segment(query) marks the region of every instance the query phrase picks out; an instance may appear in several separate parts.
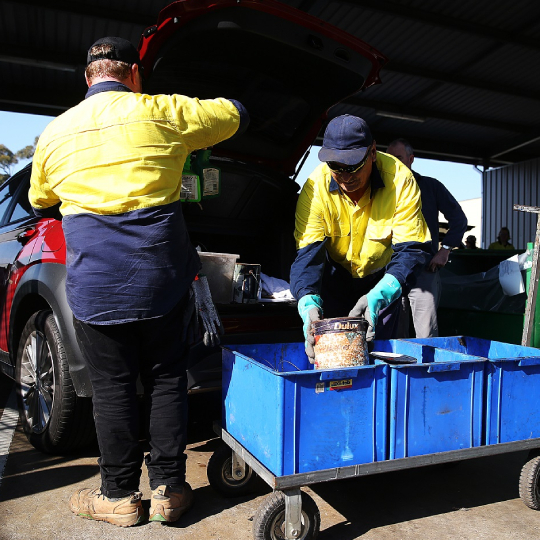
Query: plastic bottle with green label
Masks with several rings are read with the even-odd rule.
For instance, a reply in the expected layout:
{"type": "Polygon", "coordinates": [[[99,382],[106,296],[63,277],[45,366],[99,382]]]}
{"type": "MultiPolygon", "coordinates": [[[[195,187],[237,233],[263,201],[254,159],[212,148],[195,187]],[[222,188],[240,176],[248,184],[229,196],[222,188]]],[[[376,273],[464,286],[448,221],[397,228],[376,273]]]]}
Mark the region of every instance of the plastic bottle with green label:
{"type": "Polygon", "coordinates": [[[199,202],[201,199],[201,184],[199,175],[194,172],[191,167],[191,155],[189,155],[185,162],[182,174],[182,182],[180,196],[180,200],[183,202],[199,202]]]}
{"type": "Polygon", "coordinates": [[[202,198],[205,199],[214,198],[219,196],[221,192],[221,170],[215,166],[211,165],[209,160],[211,153],[211,149],[197,150],[194,166],[202,181],[202,198]]]}

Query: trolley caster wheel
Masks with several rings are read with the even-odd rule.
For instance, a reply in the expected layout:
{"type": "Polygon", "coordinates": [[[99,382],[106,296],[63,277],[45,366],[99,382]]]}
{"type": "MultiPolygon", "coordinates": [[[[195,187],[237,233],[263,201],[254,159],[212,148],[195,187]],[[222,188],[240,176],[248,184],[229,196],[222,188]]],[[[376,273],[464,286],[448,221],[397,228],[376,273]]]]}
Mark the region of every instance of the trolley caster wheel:
{"type": "Polygon", "coordinates": [[[233,452],[227,445],[221,444],[211,457],[208,463],[207,470],[207,475],[210,485],[221,494],[226,497],[235,497],[244,495],[252,491],[256,485],[258,478],[256,474],[246,463],[243,471],[241,467],[233,473],[233,452]]]}
{"type": "Polygon", "coordinates": [[[519,491],[520,497],[525,504],[525,505],[534,510],[540,510],[540,488],[539,484],[540,478],[540,456],[536,456],[526,462],[521,471],[519,487],[519,491]]]}
{"type": "MultiPolygon", "coordinates": [[[[253,535],[255,540],[282,540],[286,539],[285,522],[285,497],[282,492],[276,491],[266,498],[256,514],[253,524],[253,535]]],[[[301,496],[302,509],[301,514],[301,529],[297,531],[294,536],[295,540],[315,540],[318,535],[320,527],[320,514],[316,504],[312,498],[307,494],[302,491],[301,496]]]]}

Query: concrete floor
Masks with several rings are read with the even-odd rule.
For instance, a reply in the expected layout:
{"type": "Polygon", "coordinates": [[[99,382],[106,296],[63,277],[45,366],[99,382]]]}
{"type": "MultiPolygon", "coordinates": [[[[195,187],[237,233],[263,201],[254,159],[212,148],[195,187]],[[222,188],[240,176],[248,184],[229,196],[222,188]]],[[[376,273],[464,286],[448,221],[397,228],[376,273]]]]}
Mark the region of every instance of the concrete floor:
{"type": "MultiPolygon", "coordinates": [[[[528,540],[540,538],[540,513],[528,509],[518,497],[519,474],[527,454],[522,452],[465,461],[449,466],[434,466],[376,475],[363,478],[319,484],[305,490],[315,499],[321,514],[320,540],[430,540],[441,539],[464,540],[528,540]]],[[[34,451],[18,427],[13,438],[0,490],[0,540],[22,540],[52,538],[63,540],[121,540],[130,538],[218,540],[252,540],[252,518],[270,491],[263,483],[253,495],[232,499],[224,499],[207,484],[206,465],[218,442],[211,430],[212,421],[219,416],[218,401],[208,396],[194,396],[189,434],[188,459],[188,479],[195,492],[195,507],[177,523],[169,526],[146,522],[133,528],[123,529],[107,524],[83,519],[71,514],[68,505],[69,496],[79,487],[96,487],[99,483],[96,449],[89,449],[86,453],[65,457],[49,456],[34,451]]],[[[143,470],[142,489],[147,507],[150,490],[143,470]]],[[[5,386],[0,385],[5,398],[5,386]]]]}

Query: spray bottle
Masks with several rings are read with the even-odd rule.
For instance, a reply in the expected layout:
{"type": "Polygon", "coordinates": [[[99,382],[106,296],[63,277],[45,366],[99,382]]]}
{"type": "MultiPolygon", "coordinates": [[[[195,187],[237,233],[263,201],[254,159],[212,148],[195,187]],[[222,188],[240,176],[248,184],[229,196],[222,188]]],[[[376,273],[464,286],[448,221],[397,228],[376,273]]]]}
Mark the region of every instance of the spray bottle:
{"type": "Polygon", "coordinates": [[[209,160],[211,153],[211,149],[205,149],[197,151],[194,167],[196,171],[199,175],[202,181],[202,198],[205,199],[214,198],[219,196],[221,192],[221,170],[215,166],[211,165],[209,160]]]}
{"type": "Polygon", "coordinates": [[[191,169],[191,155],[188,155],[185,162],[182,174],[182,181],[180,199],[183,202],[200,202],[201,198],[201,184],[199,176],[191,169]]]}

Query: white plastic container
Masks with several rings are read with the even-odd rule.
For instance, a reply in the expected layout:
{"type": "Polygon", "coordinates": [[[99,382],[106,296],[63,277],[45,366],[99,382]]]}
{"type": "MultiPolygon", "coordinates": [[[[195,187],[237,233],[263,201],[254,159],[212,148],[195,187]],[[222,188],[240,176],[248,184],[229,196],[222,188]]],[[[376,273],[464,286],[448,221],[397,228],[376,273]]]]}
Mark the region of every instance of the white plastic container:
{"type": "Polygon", "coordinates": [[[212,298],[214,303],[228,304],[232,302],[233,298],[233,278],[236,261],[240,258],[238,254],[234,254],[207,252],[198,252],[202,267],[201,274],[204,274],[207,278],[212,298]]]}

